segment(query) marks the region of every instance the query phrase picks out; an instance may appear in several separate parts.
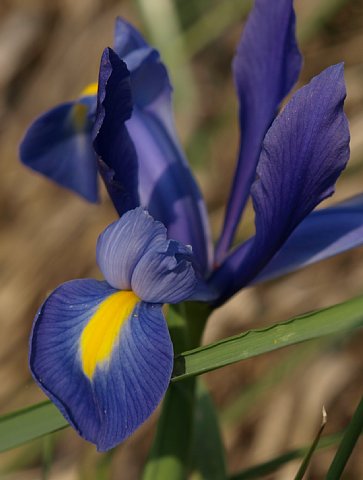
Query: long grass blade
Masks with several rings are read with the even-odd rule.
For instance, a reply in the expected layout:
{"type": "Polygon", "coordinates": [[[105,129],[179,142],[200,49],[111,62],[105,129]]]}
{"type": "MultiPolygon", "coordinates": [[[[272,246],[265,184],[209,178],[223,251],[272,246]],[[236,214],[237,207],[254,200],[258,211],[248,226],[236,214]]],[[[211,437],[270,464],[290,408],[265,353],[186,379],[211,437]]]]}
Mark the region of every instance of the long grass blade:
{"type": "Polygon", "coordinates": [[[312,339],[353,330],[363,325],[363,296],[337,305],[288,320],[263,329],[250,330],[214,343],[188,351],[176,356],[172,381],[178,381],[208,372],[239,361],[312,339]]]}
{"type": "MultiPolygon", "coordinates": [[[[303,458],[306,454],[310,447],[309,446],[288,451],[268,461],[251,467],[229,477],[229,480],[242,480],[259,479],[266,475],[272,474],[288,463],[299,458],[303,458]]],[[[331,447],[339,443],[339,442],[343,437],[343,432],[323,437],[319,441],[316,449],[319,450],[331,447]]]]}
{"type": "Polygon", "coordinates": [[[46,401],[1,417],[0,418],[0,452],[11,449],[49,433],[65,428],[68,424],[64,418],[54,405],[50,402],[46,401]]]}
{"type": "Polygon", "coordinates": [[[321,425],[311,446],[307,451],[302,463],[294,479],[295,480],[302,480],[305,474],[310,463],[312,457],[318,445],[319,441],[324,429],[327,422],[327,415],[324,407],[323,406],[322,415],[322,420],[321,425]]]}
{"type": "Polygon", "coordinates": [[[336,480],[340,479],[347,463],[358,440],[363,431],[363,396],[345,432],[342,440],[327,474],[326,480],[336,480]]]}

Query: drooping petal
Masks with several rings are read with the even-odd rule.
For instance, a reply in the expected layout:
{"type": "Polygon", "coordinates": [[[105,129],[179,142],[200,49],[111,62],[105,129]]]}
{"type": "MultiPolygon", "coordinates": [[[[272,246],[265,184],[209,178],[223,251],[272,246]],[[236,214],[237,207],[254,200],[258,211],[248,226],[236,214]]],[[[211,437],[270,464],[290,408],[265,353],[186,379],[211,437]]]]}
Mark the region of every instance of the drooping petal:
{"type": "Polygon", "coordinates": [[[250,192],[250,188],[255,178],[257,164],[265,134],[275,116],[280,103],[294,85],[298,78],[302,62],[295,38],[295,16],[291,0],[257,0],[246,24],[233,64],[233,69],[240,106],[239,113],[241,136],[240,148],[238,161],[226,213],[222,234],[216,250],[216,259],[218,263],[222,261],[232,242],[238,224],[250,192]]]}
{"type": "MultiPolygon", "coordinates": [[[[118,220],[107,227],[99,237],[97,244],[97,262],[105,278],[111,286],[118,289],[127,290],[131,290],[131,280],[133,272],[137,264],[148,249],[153,249],[158,245],[166,243],[166,229],[161,223],[154,220],[146,211],[139,207],[133,210],[127,212],[118,220]]],[[[159,299],[157,303],[161,303],[159,299]]]]}
{"type": "Polygon", "coordinates": [[[130,75],[125,64],[109,47],[104,52],[102,56],[99,77],[99,82],[96,119],[93,131],[93,142],[95,150],[99,157],[99,165],[100,171],[114,205],[120,215],[129,210],[139,206],[138,185],[138,164],[135,149],[125,126],[125,121],[130,117],[132,109],[130,82],[130,75]]]}
{"type": "Polygon", "coordinates": [[[330,207],[312,213],[305,218],[288,239],[281,249],[255,279],[253,284],[272,279],[333,256],[363,244],[363,195],[358,196],[330,207]]]}
{"type": "Polygon", "coordinates": [[[267,133],[257,170],[258,177],[252,188],[252,193],[256,217],[256,234],[254,238],[231,254],[217,272],[212,280],[223,293],[222,300],[231,295],[250,282],[274,256],[300,222],[324,199],[333,194],[335,182],[346,165],[349,155],[349,132],[347,120],[343,111],[345,92],[343,73],[343,66],[340,64],[327,69],[298,91],[276,119],[267,133]]]}
{"type": "Polygon", "coordinates": [[[117,292],[105,283],[87,279],[72,281],[62,285],[51,294],[41,308],[35,320],[31,340],[30,365],[34,378],[81,436],[97,445],[98,450],[105,451],[120,443],[148,418],[160,401],[169,383],[173,360],[173,350],[166,323],[161,311],[161,305],[143,303],[133,292],[117,292]]]}
{"type": "Polygon", "coordinates": [[[166,225],[170,237],[192,246],[202,271],[207,273],[211,260],[211,245],[205,206],[197,185],[192,175],[176,134],[172,110],[171,94],[172,90],[166,68],[160,60],[159,53],[155,50],[150,48],[135,29],[121,19],[118,18],[115,44],[117,53],[122,56],[131,73],[131,86],[134,105],[132,116],[126,125],[136,149],[139,165],[139,191],[142,205],[149,210],[152,215],[166,225]]]}
{"type": "Polygon", "coordinates": [[[96,157],[92,147],[91,136],[95,100],[88,96],[75,101],[60,105],[45,113],[35,120],[26,133],[20,145],[20,158],[25,165],[53,180],[60,185],[69,189],[82,196],[90,202],[98,201],[97,168],[96,157]]]}

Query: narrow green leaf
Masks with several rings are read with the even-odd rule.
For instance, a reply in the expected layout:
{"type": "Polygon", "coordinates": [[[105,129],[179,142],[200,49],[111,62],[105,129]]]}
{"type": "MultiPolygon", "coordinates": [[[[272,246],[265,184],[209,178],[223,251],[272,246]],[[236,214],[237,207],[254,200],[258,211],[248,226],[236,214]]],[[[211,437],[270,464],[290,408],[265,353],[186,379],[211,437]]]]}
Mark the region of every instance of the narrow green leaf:
{"type": "Polygon", "coordinates": [[[224,32],[229,30],[234,25],[238,23],[247,15],[252,5],[252,0],[246,0],[242,2],[239,0],[226,0],[222,2],[217,2],[210,8],[206,9],[194,23],[180,35],[170,40],[170,51],[176,51],[180,44],[184,44],[189,58],[193,57],[213,42],[217,40],[224,32]]]}
{"type": "Polygon", "coordinates": [[[154,0],[151,2],[148,0],[138,0],[137,4],[146,27],[150,34],[153,43],[161,52],[163,59],[169,70],[174,88],[175,101],[175,105],[178,115],[190,121],[191,109],[198,105],[198,92],[194,78],[194,74],[185,52],[184,37],[181,28],[175,2],[171,0],[154,0]],[[181,39],[178,43],[173,42],[174,38],[181,39]],[[160,23],[160,18],[165,18],[168,20],[160,23]],[[185,102],[186,96],[190,101],[185,102]]]}
{"type": "Polygon", "coordinates": [[[345,432],[342,440],[327,474],[326,480],[336,480],[340,479],[344,469],[359,438],[363,431],[363,396],[345,432]]]}
{"type": "Polygon", "coordinates": [[[16,447],[26,442],[55,431],[59,430],[68,426],[68,423],[54,405],[51,402],[47,401],[0,417],[0,452],[16,447]]]}
{"type": "Polygon", "coordinates": [[[212,398],[200,379],[197,386],[197,401],[195,411],[195,418],[193,440],[193,449],[192,464],[194,472],[193,480],[194,477],[209,480],[226,480],[226,472],[224,448],[220,432],[218,418],[212,398]]]}
{"type": "Polygon", "coordinates": [[[215,343],[188,351],[176,356],[174,364],[173,381],[177,381],[208,372],[236,362],[291,345],[316,338],[352,330],[363,325],[363,296],[335,306],[297,317],[285,322],[276,324],[267,328],[255,330],[250,330],[234,337],[230,337],[215,343]]]}
{"type": "MultiPolygon", "coordinates": [[[[231,476],[228,480],[244,480],[257,479],[275,472],[284,465],[289,462],[303,457],[309,449],[309,447],[304,447],[292,450],[291,450],[268,461],[252,467],[231,476]]],[[[318,443],[317,448],[318,450],[331,447],[339,443],[339,442],[343,437],[343,433],[339,433],[323,437],[322,437],[318,443]]]]}
{"type": "Polygon", "coordinates": [[[318,445],[320,438],[325,427],[327,421],[327,417],[326,412],[324,407],[323,406],[322,417],[322,421],[321,425],[313,442],[311,446],[307,451],[302,463],[296,475],[294,480],[303,480],[303,478],[305,474],[310,463],[312,457],[318,445]]]}

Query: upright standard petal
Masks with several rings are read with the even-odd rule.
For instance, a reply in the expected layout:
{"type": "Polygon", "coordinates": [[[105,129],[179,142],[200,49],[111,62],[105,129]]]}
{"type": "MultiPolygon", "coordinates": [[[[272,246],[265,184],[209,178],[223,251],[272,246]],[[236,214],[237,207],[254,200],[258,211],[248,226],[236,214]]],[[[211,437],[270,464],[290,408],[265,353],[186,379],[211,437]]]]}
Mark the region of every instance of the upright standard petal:
{"type": "Polygon", "coordinates": [[[116,25],[115,47],[117,52],[125,61],[131,73],[131,86],[134,105],[132,116],[126,125],[136,149],[139,165],[139,191],[142,205],[157,219],[163,222],[172,238],[191,245],[203,273],[207,272],[211,263],[211,246],[206,209],[198,187],[192,175],[180,145],[175,129],[171,103],[171,85],[166,69],[160,60],[159,53],[155,50],[150,48],[135,29],[119,18],[116,25]]]}
{"type": "Polygon", "coordinates": [[[349,157],[349,132],[347,120],[343,110],[345,95],[345,89],[342,63],[327,69],[298,91],[273,123],[266,136],[257,170],[257,179],[252,187],[252,194],[256,217],[256,234],[254,238],[231,254],[217,272],[212,280],[222,292],[222,300],[231,295],[250,282],[274,256],[301,221],[325,198],[333,194],[336,180],[345,167],[349,157]]]}
{"type": "Polygon", "coordinates": [[[280,103],[296,82],[300,71],[302,60],[295,40],[295,16],[291,0],[257,0],[246,24],[233,64],[234,75],[240,105],[239,112],[241,135],[239,156],[228,204],[222,233],[216,251],[216,260],[219,264],[225,256],[230,246],[250,192],[250,188],[255,178],[257,164],[265,134],[275,116],[280,103]]]}
{"type": "Polygon", "coordinates": [[[253,283],[257,283],[275,278],[297,270],[306,266],[333,256],[363,244],[363,194],[328,208],[313,212],[305,218],[292,234],[280,250],[254,280],[253,283]]]}
{"type": "Polygon", "coordinates": [[[20,158],[24,164],[54,181],[60,185],[69,189],[80,195],[90,202],[98,201],[97,168],[96,157],[92,147],[91,136],[95,100],[88,96],[75,101],[63,104],[45,113],[35,120],[26,133],[20,145],[20,158]]]}
{"type": "Polygon", "coordinates": [[[148,418],[160,401],[169,383],[173,361],[173,350],[166,323],[161,311],[161,305],[142,302],[132,291],[116,291],[103,282],[92,280],[75,280],[62,285],[50,295],[41,308],[35,320],[30,345],[30,365],[34,378],[81,436],[97,445],[98,450],[105,451],[120,443],[148,418]]]}
{"type": "Polygon", "coordinates": [[[125,126],[125,121],[131,116],[132,108],[130,80],[130,74],[124,62],[109,48],[103,52],[100,69],[96,119],[93,131],[93,144],[99,159],[99,169],[115,207],[120,215],[139,205],[138,186],[138,164],[135,149],[125,126]]]}

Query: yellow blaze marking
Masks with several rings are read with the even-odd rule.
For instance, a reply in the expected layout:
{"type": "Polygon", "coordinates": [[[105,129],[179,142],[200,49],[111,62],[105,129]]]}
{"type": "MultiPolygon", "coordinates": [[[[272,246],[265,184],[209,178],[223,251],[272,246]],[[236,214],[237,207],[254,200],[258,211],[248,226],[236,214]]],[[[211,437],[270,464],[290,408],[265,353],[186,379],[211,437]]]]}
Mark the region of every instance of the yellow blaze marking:
{"type": "Polygon", "coordinates": [[[71,119],[74,126],[77,131],[81,131],[85,129],[84,128],[87,122],[87,117],[88,109],[86,105],[79,103],[75,103],[77,104],[74,104],[71,110],[71,119]]]}
{"type": "Polygon", "coordinates": [[[136,305],[141,300],[131,291],[120,291],[111,295],[100,304],[96,312],[91,318],[82,333],[80,340],[80,347],[82,366],[84,372],[91,380],[95,371],[97,365],[110,359],[111,354],[119,335],[124,322],[128,319],[136,305]]]}
{"type": "Polygon", "coordinates": [[[80,96],[87,96],[96,95],[98,90],[98,83],[96,82],[92,83],[91,83],[84,88],[81,92],[80,96]]]}

